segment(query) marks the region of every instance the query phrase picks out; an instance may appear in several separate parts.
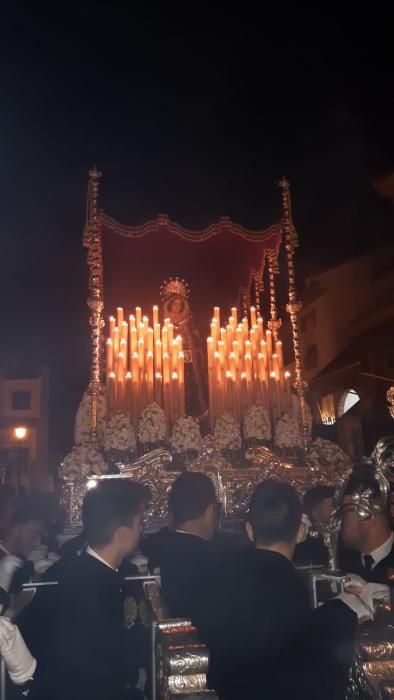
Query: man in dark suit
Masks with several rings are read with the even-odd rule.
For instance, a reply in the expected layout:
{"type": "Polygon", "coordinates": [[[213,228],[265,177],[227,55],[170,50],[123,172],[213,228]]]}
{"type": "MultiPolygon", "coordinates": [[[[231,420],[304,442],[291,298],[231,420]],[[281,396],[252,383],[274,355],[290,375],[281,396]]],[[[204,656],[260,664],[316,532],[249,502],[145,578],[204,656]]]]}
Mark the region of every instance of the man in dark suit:
{"type": "Polygon", "coordinates": [[[141,532],[141,517],[147,501],[146,490],[142,485],[130,482],[113,481],[101,484],[88,492],[83,503],[83,519],[88,545],[85,551],[62,567],[57,565],[58,583],[50,597],[49,607],[43,609],[41,600],[37,596],[37,605],[44,618],[38,621],[34,600],[27,612],[25,620],[21,619],[21,627],[30,647],[38,660],[38,667],[32,697],[41,700],[109,700],[123,700],[127,698],[128,665],[133,661],[127,658],[124,624],[124,603],[123,582],[119,570],[124,559],[137,548],[141,532]],[[39,623],[42,630],[36,630],[39,623]]]}
{"type": "Polygon", "coordinates": [[[373,474],[372,467],[364,462],[354,469],[354,473],[349,483],[344,500],[343,509],[343,522],[341,536],[342,549],[341,556],[341,568],[348,572],[361,576],[365,581],[380,583],[389,583],[394,564],[394,535],[391,527],[389,511],[389,504],[380,512],[375,513],[366,519],[361,519],[354,504],[353,497],[356,492],[360,493],[369,490],[373,499],[379,497],[379,486],[373,474]]]}
{"type": "Polygon", "coordinates": [[[204,592],[217,572],[217,555],[211,544],[215,528],[217,507],[215,490],[212,482],[205,474],[194,472],[184,472],[173,484],[169,499],[169,508],[172,515],[173,527],[161,538],[161,547],[156,556],[161,575],[163,597],[171,616],[191,618],[192,622],[201,628],[204,624],[202,617],[205,616],[204,592]]]}
{"type": "MultiPolygon", "coordinates": [[[[325,485],[320,485],[312,488],[305,493],[303,501],[303,506],[304,512],[308,517],[313,528],[317,528],[321,525],[328,525],[330,521],[334,491],[333,487],[325,485]]],[[[294,558],[295,564],[305,566],[328,566],[328,551],[323,541],[323,537],[315,537],[307,536],[305,540],[297,545],[294,558]]]]}
{"type": "Polygon", "coordinates": [[[246,526],[253,548],[244,551],[229,568],[217,595],[217,620],[222,629],[220,635],[213,639],[214,665],[211,675],[211,683],[222,700],[234,700],[263,697],[284,700],[290,698],[339,700],[343,697],[347,671],[352,659],[353,641],[357,624],[357,615],[340,600],[335,600],[312,612],[307,591],[291,563],[296,544],[303,539],[302,505],[295,491],[290,485],[274,481],[266,481],[259,485],[252,498],[246,526]]]}

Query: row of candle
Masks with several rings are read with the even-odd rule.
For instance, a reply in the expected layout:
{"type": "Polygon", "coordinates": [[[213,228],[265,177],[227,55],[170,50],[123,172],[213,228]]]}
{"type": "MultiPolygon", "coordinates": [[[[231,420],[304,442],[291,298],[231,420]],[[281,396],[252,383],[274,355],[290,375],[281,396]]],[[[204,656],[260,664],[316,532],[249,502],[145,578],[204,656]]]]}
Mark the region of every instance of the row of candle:
{"type": "Polygon", "coordinates": [[[118,307],[116,317],[111,316],[109,320],[109,336],[106,343],[106,365],[107,403],[109,414],[118,411],[129,413],[136,422],[143,408],[153,401],[164,408],[169,425],[185,414],[184,357],[181,336],[174,337],[174,328],[169,319],[165,319],[163,327],[159,322],[159,307],[153,306],[153,328],[149,324],[149,318],[142,314],[142,309],[137,307],[134,314],[125,319],[123,307],[118,307]]]}
{"type": "Polygon", "coordinates": [[[274,422],[285,412],[291,409],[290,373],[283,370],[283,346],[280,340],[274,341],[270,329],[264,329],[263,318],[257,317],[256,308],[250,308],[250,322],[245,316],[239,324],[237,309],[233,306],[227,326],[221,327],[220,307],[215,307],[211,325],[211,333],[207,340],[209,393],[209,408],[211,427],[225,410],[241,420],[254,403],[259,403],[269,410],[274,422]]]}

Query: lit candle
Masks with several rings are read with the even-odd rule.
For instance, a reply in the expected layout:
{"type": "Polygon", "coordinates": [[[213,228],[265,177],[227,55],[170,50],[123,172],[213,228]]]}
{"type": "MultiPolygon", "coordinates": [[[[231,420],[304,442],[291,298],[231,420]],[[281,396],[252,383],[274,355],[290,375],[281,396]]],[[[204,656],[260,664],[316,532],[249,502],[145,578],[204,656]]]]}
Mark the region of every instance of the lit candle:
{"type": "Polygon", "coordinates": [[[279,358],[277,354],[275,352],[272,356],[272,371],[274,372],[277,379],[279,382],[279,358]]]}
{"type": "Polygon", "coordinates": [[[214,354],[214,366],[215,388],[215,407],[217,412],[217,416],[221,416],[224,410],[223,401],[222,380],[221,373],[220,354],[216,351],[214,354]]]}
{"type": "Polygon", "coordinates": [[[218,306],[214,307],[214,317],[217,323],[218,327],[220,327],[220,307],[216,307],[218,306]]]}
{"type": "Polygon", "coordinates": [[[121,328],[124,321],[124,312],[122,307],[117,307],[117,325],[119,329],[121,328]]]}
{"type": "Polygon", "coordinates": [[[153,326],[155,326],[157,324],[159,324],[159,310],[157,305],[153,306],[153,326]]]}
{"type": "Polygon", "coordinates": [[[162,344],[160,340],[160,339],[156,341],[155,348],[155,371],[161,374],[162,370],[162,344]]]}
{"type": "Polygon", "coordinates": [[[239,343],[238,341],[234,341],[233,344],[233,353],[235,357],[236,364],[237,370],[239,367],[239,362],[240,350],[239,343]]]}
{"type": "Polygon", "coordinates": [[[271,374],[272,370],[272,334],[269,328],[266,332],[266,353],[267,363],[268,369],[271,374]]]}
{"type": "Polygon", "coordinates": [[[153,330],[152,328],[148,328],[146,333],[147,345],[148,352],[154,353],[153,352],[153,345],[154,335],[153,330]]]}
{"type": "Polygon", "coordinates": [[[226,330],[223,328],[221,328],[220,331],[220,338],[222,342],[226,343],[227,341],[227,337],[226,330]]]}
{"type": "Polygon", "coordinates": [[[163,327],[162,330],[162,343],[163,353],[168,353],[168,327],[163,327]]]}
{"type": "Polygon", "coordinates": [[[170,323],[168,326],[167,331],[168,329],[168,345],[169,349],[171,349],[174,338],[173,332],[174,334],[174,328],[173,324],[170,323]]]}
{"type": "Polygon", "coordinates": [[[170,318],[166,318],[165,320],[164,318],[164,325],[167,329],[171,321],[170,322],[170,318]]]}
{"type": "Polygon", "coordinates": [[[146,335],[149,327],[149,318],[147,316],[143,316],[144,331],[146,335]]]}
{"type": "Polygon", "coordinates": [[[107,381],[111,373],[113,373],[113,343],[111,339],[112,338],[109,338],[106,343],[106,373],[107,381]]]}
{"type": "Polygon", "coordinates": [[[236,307],[232,307],[231,310],[231,318],[233,319],[234,323],[234,327],[236,328],[238,324],[238,312],[236,307]]]}
{"type": "Polygon", "coordinates": [[[236,379],[236,357],[234,352],[229,353],[229,365],[230,371],[234,382],[236,379]]]}
{"type": "Polygon", "coordinates": [[[145,340],[145,327],[143,322],[141,322],[138,327],[138,338],[141,339],[145,340]]]}
{"type": "Polygon", "coordinates": [[[211,430],[214,426],[214,421],[216,416],[215,405],[215,388],[214,365],[214,341],[212,337],[208,337],[207,340],[208,373],[209,404],[209,411],[211,430]]]}
{"type": "Polygon", "coordinates": [[[253,357],[256,358],[258,354],[258,336],[255,329],[250,330],[250,339],[253,357]]]}
{"type": "Polygon", "coordinates": [[[264,330],[263,321],[262,317],[258,317],[257,321],[258,331],[258,339],[259,345],[263,339],[264,341],[264,330]]]}
{"type": "Polygon", "coordinates": [[[139,363],[139,367],[140,371],[144,372],[144,359],[145,347],[144,340],[141,338],[138,342],[138,349],[139,363]]]}
{"type": "Polygon", "coordinates": [[[249,408],[248,394],[247,377],[246,373],[242,371],[241,376],[241,406],[240,404],[241,412],[241,416],[244,417],[247,412],[249,408]]]}
{"type": "Polygon", "coordinates": [[[121,339],[120,344],[120,354],[122,354],[123,361],[123,365],[124,373],[126,372],[127,368],[127,356],[128,358],[127,349],[127,341],[123,339],[121,339]]]}
{"type": "MultiPolygon", "coordinates": [[[[238,344],[239,350],[239,354],[241,357],[244,353],[244,335],[242,326],[237,328],[236,333],[236,339],[238,344]]],[[[233,343],[233,347],[234,349],[234,345],[233,343]]]]}
{"type": "Polygon", "coordinates": [[[130,330],[136,328],[136,320],[134,315],[130,315],[129,318],[129,322],[130,330]]]}
{"type": "Polygon", "coordinates": [[[182,352],[183,350],[183,342],[181,334],[176,337],[176,340],[178,344],[178,352],[182,352]]]}
{"type": "Polygon", "coordinates": [[[169,383],[170,381],[170,373],[169,354],[167,353],[163,353],[163,379],[164,383],[169,383]]]}
{"type": "Polygon", "coordinates": [[[211,333],[211,337],[212,337],[215,343],[215,347],[218,340],[218,326],[215,320],[213,320],[210,326],[211,333]]]}
{"type": "Polygon", "coordinates": [[[134,352],[132,356],[132,384],[133,406],[132,408],[134,420],[137,420],[139,416],[139,356],[137,352],[134,352]]]}
{"type": "Polygon", "coordinates": [[[287,371],[284,374],[284,381],[285,403],[285,410],[287,411],[291,411],[292,409],[292,404],[291,381],[291,373],[287,371]]]}
{"type": "Polygon", "coordinates": [[[114,366],[113,364],[115,374],[117,374],[118,355],[120,350],[119,343],[120,345],[119,328],[117,327],[114,328],[113,337],[113,350],[114,366]]]}
{"type": "Polygon", "coordinates": [[[172,421],[174,424],[179,417],[179,381],[177,372],[174,371],[172,374],[171,389],[171,409],[172,421]]]}
{"type": "Polygon", "coordinates": [[[270,374],[270,404],[274,422],[278,420],[279,416],[278,393],[278,388],[276,376],[274,370],[270,374]]]}
{"type": "Polygon", "coordinates": [[[117,378],[117,406],[119,411],[123,412],[125,403],[125,382],[124,384],[125,377],[125,373],[124,358],[121,352],[118,355],[117,378]]]}
{"type": "Polygon", "coordinates": [[[109,319],[109,336],[112,341],[113,339],[114,330],[116,323],[115,318],[112,316],[110,316],[109,319]]]}
{"type": "Polygon", "coordinates": [[[127,344],[128,336],[128,325],[126,321],[123,321],[120,327],[120,338],[125,340],[127,344]]]}
{"type": "Polygon", "coordinates": [[[125,403],[127,412],[130,412],[132,408],[132,375],[130,371],[126,373],[126,394],[125,403]]]}
{"type": "Polygon", "coordinates": [[[149,351],[148,350],[147,357],[147,402],[150,403],[153,401],[154,396],[153,373],[153,352],[149,351]]]}
{"type": "Polygon", "coordinates": [[[249,335],[249,325],[247,317],[244,317],[242,321],[242,325],[243,329],[244,338],[247,339],[249,335]]]}
{"type": "Polygon", "coordinates": [[[159,339],[160,341],[161,335],[161,329],[160,324],[156,323],[155,325],[154,323],[154,344],[156,344],[159,339]]]}
{"type": "Polygon", "coordinates": [[[139,329],[142,319],[142,311],[140,307],[136,307],[135,312],[136,325],[137,329],[139,329]]]}
{"type": "Polygon", "coordinates": [[[252,375],[252,358],[250,354],[246,354],[245,357],[245,372],[247,377],[248,385],[249,393],[251,389],[252,375]]]}
{"type": "Polygon", "coordinates": [[[130,332],[130,343],[131,355],[135,352],[137,352],[138,342],[137,334],[137,330],[135,327],[131,327],[130,332]]]}
{"type": "Polygon", "coordinates": [[[227,355],[229,356],[232,351],[232,346],[234,338],[233,329],[232,325],[228,323],[226,331],[227,347],[227,355]]]}
{"type": "Polygon", "coordinates": [[[250,310],[251,321],[251,325],[252,327],[256,325],[256,311],[255,307],[251,307],[250,310]]]}
{"type": "Polygon", "coordinates": [[[111,415],[115,407],[115,384],[116,376],[114,372],[110,372],[108,377],[107,390],[107,405],[108,411],[111,415]]]}
{"type": "Polygon", "coordinates": [[[261,400],[264,406],[268,406],[267,376],[266,373],[266,364],[265,357],[263,353],[259,353],[258,357],[259,373],[260,384],[261,400]]]}
{"type": "Polygon", "coordinates": [[[226,406],[226,410],[231,414],[236,415],[236,409],[234,405],[233,384],[234,384],[231,371],[226,371],[226,378],[227,385],[226,398],[227,399],[226,406]]]}
{"type": "Polygon", "coordinates": [[[179,408],[180,416],[182,417],[186,415],[185,406],[185,394],[184,371],[184,354],[182,350],[178,355],[178,368],[179,390],[179,408]]]}
{"type": "Polygon", "coordinates": [[[176,340],[173,340],[171,350],[171,355],[170,353],[171,359],[171,372],[177,372],[178,368],[178,344],[176,340]]]}
{"type": "Polygon", "coordinates": [[[156,404],[160,406],[162,406],[162,375],[160,372],[156,372],[155,377],[154,398],[156,404]]]}

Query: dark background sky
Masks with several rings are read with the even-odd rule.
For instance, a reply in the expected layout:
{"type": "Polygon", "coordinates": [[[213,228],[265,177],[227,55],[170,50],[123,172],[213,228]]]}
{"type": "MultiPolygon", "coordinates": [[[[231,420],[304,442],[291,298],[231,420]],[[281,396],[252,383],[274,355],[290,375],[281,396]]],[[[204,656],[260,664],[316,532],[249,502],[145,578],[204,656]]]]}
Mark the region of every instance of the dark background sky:
{"type": "Polygon", "coordinates": [[[391,201],[380,198],[373,186],[377,178],[394,169],[393,61],[393,13],[388,2],[358,3],[347,17],[345,3],[286,10],[283,2],[258,12],[238,3],[233,13],[226,4],[178,4],[130,3],[128,9],[119,3],[38,6],[18,3],[2,11],[1,29],[0,154],[1,273],[0,278],[1,358],[21,356],[49,363],[51,382],[51,446],[62,451],[70,446],[73,413],[89,375],[89,342],[86,306],[86,271],[81,239],[85,210],[87,171],[94,162],[102,169],[101,202],[107,212],[128,223],[140,223],[162,211],[189,227],[205,225],[225,214],[248,226],[261,227],[276,219],[280,210],[276,181],[283,173],[291,180],[295,219],[301,240],[297,263],[300,277],[391,240],[394,221],[391,201]]]}

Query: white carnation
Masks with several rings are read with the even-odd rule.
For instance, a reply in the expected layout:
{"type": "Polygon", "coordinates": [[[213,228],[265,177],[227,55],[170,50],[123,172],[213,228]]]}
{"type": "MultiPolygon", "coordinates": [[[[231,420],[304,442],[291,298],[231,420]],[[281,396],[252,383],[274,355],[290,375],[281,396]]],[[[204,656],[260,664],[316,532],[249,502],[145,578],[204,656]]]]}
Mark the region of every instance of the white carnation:
{"type": "Polygon", "coordinates": [[[190,450],[194,450],[198,451],[201,443],[201,437],[199,425],[196,419],[190,416],[188,417],[182,417],[177,420],[174,426],[170,440],[171,446],[175,452],[179,454],[190,450]]]}
{"type": "Polygon", "coordinates": [[[129,417],[125,414],[117,413],[106,424],[104,435],[104,447],[105,451],[113,450],[128,451],[133,451],[136,447],[136,441],[135,432],[129,417]]]}
{"type": "Polygon", "coordinates": [[[275,446],[281,449],[303,447],[303,441],[299,423],[297,419],[287,413],[281,417],[277,424],[275,431],[275,446]]]}
{"type": "Polygon", "coordinates": [[[60,467],[61,476],[68,478],[75,479],[79,477],[86,477],[92,474],[97,475],[107,472],[107,466],[102,455],[101,451],[89,443],[74,446],[70,453],[66,456],[60,467]]]}
{"type": "Polygon", "coordinates": [[[271,438],[271,423],[269,413],[262,405],[254,404],[245,416],[244,423],[244,437],[247,439],[255,438],[253,439],[270,440],[271,438]]]}
{"type": "MultiPolygon", "coordinates": [[[[91,408],[91,402],[89,394],[89,388],[84,393],[76,414],[74,429],[74,441],[76,445],[83,444],[89,442],[90,432],[91,408]]],[[[97,437],[100,445],[103,445],[103,441],[105,425],[106,407],[106,398],[105,389],[103,388],[100,393],[97,405],[97,437]]]]}
{"type": "Polygon", "coordinates": [[[308,451],[307,459],[311,466],[316,468],[323,467],[328,467],[340,474],[349,466],[350,460],[347,454],[335,443],[322,438],[318,438],[312,442],[308,451]]]}
{"type": "Polygon", "coordinates": [[[151,403],[142,411],[139,422],[138,429],[138,438],[141,444],[148,444],[160,442],[165,440],[167,432],[166,418],[164,410],[155,403],[151,403]]]}
{"type": "Polygon", "coordinates": [[[217,419],[214,432],[215,441],[219,444],[220,449],[237,450],[241,448],[242,444],[240,425],[233,416],[228,413],[225,413],[217,419]]]}

